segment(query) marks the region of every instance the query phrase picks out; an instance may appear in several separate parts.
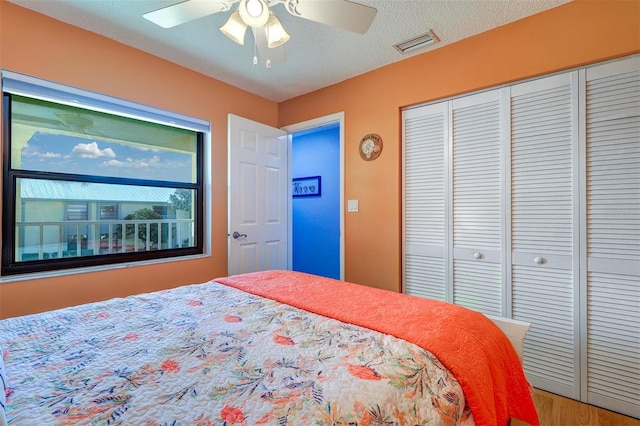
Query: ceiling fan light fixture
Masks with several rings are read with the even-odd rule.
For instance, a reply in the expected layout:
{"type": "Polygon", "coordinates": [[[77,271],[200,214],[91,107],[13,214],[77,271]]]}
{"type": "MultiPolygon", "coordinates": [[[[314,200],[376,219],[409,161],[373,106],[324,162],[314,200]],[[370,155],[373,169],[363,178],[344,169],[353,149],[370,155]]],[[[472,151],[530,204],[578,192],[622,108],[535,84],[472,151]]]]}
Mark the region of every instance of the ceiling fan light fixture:
{"type": "Polygon", "coordinates": [[[244,40],[247,26],[241,18],[239,12],[235,10],[230,16],[226,23],[221,27],[220,26],[220,31],[233,41],[241,45],[244,45],[244,40]]]}
{"type": "Polygon", "coordinates": [[[280,46],[287,42],[290,38],[290,36],[283,27],[279,19],[272,13],[270,13],[270,16],[266,24],[266,32],[267,36],[268,48],[275,48],[280,46]]]}
{"type": "Polygon", "coordinates": [[[241,0],[238,9],[239,15],[246,25],[256,28],[263,27],[268,21],[270,14],[268,4],[263,0],[241,0]]]}

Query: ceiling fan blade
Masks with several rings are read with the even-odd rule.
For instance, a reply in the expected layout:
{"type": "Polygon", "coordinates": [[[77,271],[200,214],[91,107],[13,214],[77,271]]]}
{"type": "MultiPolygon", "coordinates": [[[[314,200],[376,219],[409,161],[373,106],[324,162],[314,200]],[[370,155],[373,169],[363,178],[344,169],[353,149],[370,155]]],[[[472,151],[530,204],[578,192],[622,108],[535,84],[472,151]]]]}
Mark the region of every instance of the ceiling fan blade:
{"type": "Polygon", "coordinates": [[[188,0],[181,3],[169,6],[144,14],[144,18],[164,28],[169,28],[206,16],[219,12],[229,10],[231,2],[211,0],[188,0]]]}
{"type": "Polygon", "coordinates": [[[261,62],[265,65],[268,59],[272,65],[286,62],[287,58],[285,49],[283,45],[273,48],[269,48],[266,31],[264,27],[260,28],[252,28],[257,51],[261,62]]]}
{"type": "Polygon", "coordinates": [[[289,12],[295,16],[297,16],[327,25],[340,28],[361,34],[366,34],[377,13],[377,9],[369,6],[363,5],[346,0],[299,0],[296,2],[288,2],[286,5],[289,12]]]}

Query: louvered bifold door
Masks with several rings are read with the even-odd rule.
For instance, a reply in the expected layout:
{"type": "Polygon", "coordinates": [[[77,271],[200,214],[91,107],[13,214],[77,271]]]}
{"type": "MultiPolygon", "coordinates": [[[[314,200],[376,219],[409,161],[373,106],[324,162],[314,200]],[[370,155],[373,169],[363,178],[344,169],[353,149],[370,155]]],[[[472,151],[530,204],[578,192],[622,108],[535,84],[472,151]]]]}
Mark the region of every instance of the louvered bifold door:
{"type": "Polygon", "coordinates": [[[407,294],[441,300],[445,300],[445,276],[446,272],[445,245],[445,175],[446,166],[445,155],[448,136],[447,102],[408,110],[403,112],[403,259],[403,291],[407,294]]]}
{"type": "Polygon", "coordinates": [[[452,219],[453,299],[454,303],[488,314],[502,316],[502,269],[501,265],[502,227],[502,126],[501,90],[496,90],[452,100],[452,177],[452,219]]]}
{"type": "Polygon", "coordinates": [[[527,376],[535,387],[576,399],[580,398],[579,371],[578,323],[575,290],[579,270],[577,260],[579,210],[574,208],[575,195],[579,190],[576,181],[578,150],[577,112],[578,108],[578,72],[573,72],[511,86],[511,266],[512,318],[532,323],[524,344],[524,365],[527,376]]]}
{"type": "Polygon", "coordinates": [[[586,303],[587,317],[586,380],[583,389],[587,394],[586,402],[640,418],[640,60],[636,58],[586,69],[586,176],[587,240],[586,303]]]}

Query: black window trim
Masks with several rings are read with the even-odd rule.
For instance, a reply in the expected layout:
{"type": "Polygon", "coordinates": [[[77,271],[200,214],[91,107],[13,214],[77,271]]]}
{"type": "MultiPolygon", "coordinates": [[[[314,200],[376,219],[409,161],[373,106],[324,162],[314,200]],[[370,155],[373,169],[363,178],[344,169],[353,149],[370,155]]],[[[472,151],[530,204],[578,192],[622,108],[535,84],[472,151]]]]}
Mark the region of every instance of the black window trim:
{"type": "MultiPolygon", "coordinates": [[[[2,229],[2,266],[0,274],[2,277],[23,274],[53,271],[163,259],[205,254],[205,221],[205,188],[206,184],[205,167],[205,134],[199,120],[196,125],[189,128],[196,133],[196,183],[191,183],[82,175],[11,169],[11,93],[3,92],[3,138],[2,229]],[[98,255],[70,258],[46,259],[18,263],[15,258],[15,216],[16,182],[18,178],[25,178],[72,181],[143,186],[166,187],[194,190],[193,202],[195,218],[195,246],[162,250],[98,255]]],[[[115,104],[135,105],[117,99],[115,104]]],[[[120,112],[116,111],[103,111],[116,115],[120,112]]],[[[3,71],[3,88],[5,81],[5,71],[3,71]]],[[[172,125],[173,121],[169,123],[165,121],[164,125],[172,125]]],[[[63,87],[53,83],[48,84],[63,87]]]]}

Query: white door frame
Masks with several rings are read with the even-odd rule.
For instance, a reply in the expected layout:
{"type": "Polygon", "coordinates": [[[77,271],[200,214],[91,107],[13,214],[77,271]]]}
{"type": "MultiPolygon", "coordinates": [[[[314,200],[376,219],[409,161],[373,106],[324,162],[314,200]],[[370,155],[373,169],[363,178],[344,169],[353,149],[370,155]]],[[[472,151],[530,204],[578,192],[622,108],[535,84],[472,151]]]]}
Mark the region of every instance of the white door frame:
{"type": "MultiPolygon", "coordinates": [[[[339,197],[340,231],[339,245],[340,277],[341,281],[345,279],[345,257],[344,253],[345,241],[344,223],[345,225],[344,206],[344,140],[344,112],[339,112],[283,127],[282,130],[288,131],[288,145],[289,153],[291,153],[292,142],[292,138],[291,134],[309,129],[335,123],[339,123],[339,189],[340,193],[339,197]]],[[[291,185],[288,186],[288,205],[289,223],[288,238],[289,242],[288,249],[288,262],[291,270],[293,265],[292,256],[293,253],[292,248],[292,202],[291,185]]],[[[292,178],[292,155],[289,155],[288,160],[288,178],[290,182],[292,178]]]]}

